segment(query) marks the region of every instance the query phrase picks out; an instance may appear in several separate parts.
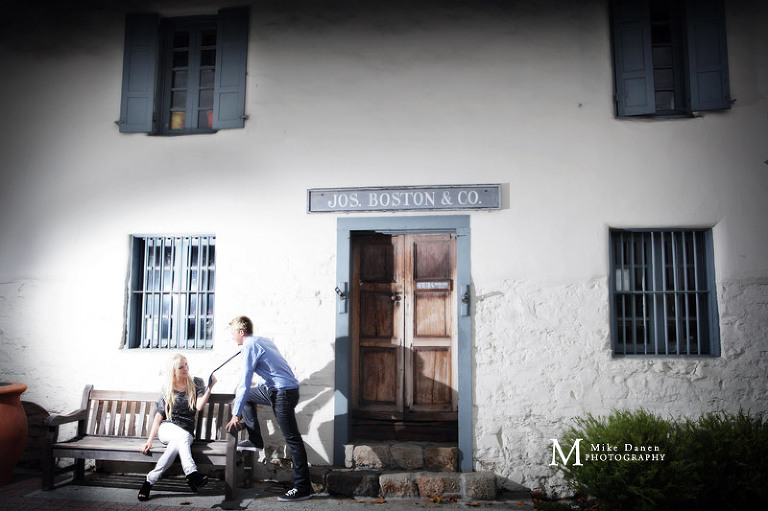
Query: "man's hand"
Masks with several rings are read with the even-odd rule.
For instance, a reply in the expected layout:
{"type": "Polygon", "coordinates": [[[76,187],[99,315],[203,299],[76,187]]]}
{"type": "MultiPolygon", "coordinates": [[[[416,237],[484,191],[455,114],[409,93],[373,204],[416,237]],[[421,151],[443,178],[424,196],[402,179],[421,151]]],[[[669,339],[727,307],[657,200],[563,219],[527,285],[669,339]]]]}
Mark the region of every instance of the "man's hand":
{"type": "Polygon", "coordinates": [[[227,423],[226,428],[229,433],[237,437],[237,434],[243,427],[239,417],[235,415],[236,416],[232,416],[231,420],[227,423]]]}

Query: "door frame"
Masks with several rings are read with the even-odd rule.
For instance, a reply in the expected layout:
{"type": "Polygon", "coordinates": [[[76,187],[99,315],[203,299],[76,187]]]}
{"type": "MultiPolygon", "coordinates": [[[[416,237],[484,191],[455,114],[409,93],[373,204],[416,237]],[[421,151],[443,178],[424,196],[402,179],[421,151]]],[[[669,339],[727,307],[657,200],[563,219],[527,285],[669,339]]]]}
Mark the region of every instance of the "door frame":
{"type": "Polygon", "coordinates": [[[407,233],[431,233],[435,232],[452,233],[456,235],[457,334],[458,383],[458,462],[460,471],[472,471],[473,451],[472,402],[472,384],[474,376],[471,355],[471,280],[470,215],[451,215],[447,216],[425,216],[353,218],[339,218],[337,222],[336,318],[334,418],[334,431],[333,464],[343,467],[345,458],[345,445],[349,442],[351,381],[349,368],[351,361],[350,313],[351,237],[354,232],[407,233]],[[465,295],[468,299],[462,300],[465,295]]]}

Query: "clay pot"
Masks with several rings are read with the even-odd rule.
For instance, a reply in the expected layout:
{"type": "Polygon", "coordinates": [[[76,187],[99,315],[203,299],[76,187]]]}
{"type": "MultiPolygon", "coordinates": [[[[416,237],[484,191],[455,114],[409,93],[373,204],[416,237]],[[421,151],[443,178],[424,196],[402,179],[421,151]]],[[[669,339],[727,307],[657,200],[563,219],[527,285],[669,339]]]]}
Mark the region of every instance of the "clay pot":
{"type": "Polygon", "coordinates": [[[27,419],[20,398],[22,393],[26,391],[27,386],[19,383],[0,382],[0,450],[3,454],[0,458],[0,485],[4,485],[11,481],[12,473],[26,446],[28,430],[27,419]]]}

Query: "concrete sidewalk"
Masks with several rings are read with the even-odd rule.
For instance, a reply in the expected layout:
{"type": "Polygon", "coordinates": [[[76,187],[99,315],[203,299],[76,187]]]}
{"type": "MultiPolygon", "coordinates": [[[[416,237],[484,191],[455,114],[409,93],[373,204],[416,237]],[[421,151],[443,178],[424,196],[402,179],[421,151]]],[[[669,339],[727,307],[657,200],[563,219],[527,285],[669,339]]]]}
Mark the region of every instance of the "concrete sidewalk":
{"type": "Polygon", "coordinates": [[[198,511],[205,509],[266,510],[280,509],[311,510],[337,509],[342,511],[372,506],[381,511],[395,511],[419,509],[447,509],[534,510],[531,498],[514,496],[508,500],[468,502],[463,501],[435,503],[425,498],[412,499],[346,498],[317,494],[307,501],[286,503],[277,501],[277,496],[285,491],[284,484],[272,482],[259,482],[248,488],[238,488],[236,500],[224,501],[223,485],[217,481],[213,481],[196,493],[191,492],[182,478],[166,478],[153,488],[150,498],[147,502],[139,502],[136,497],[141,483],[141,476],[130,476],[90,474],[85,484],[60,483],[54,491],[41,491],[41,480],[39,476],[25,475],[16,476],[12,482],[0,488],[0,511],[50,511],[103,510],[117,511],[142,510],[168,511],[173,510],[198,511]]]}

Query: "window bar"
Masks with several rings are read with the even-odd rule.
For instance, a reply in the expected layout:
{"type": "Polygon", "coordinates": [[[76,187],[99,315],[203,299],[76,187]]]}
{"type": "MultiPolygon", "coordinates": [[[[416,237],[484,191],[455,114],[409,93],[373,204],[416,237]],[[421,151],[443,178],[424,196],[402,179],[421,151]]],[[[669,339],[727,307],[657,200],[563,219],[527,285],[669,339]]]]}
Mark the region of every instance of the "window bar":
{"type": "Polygon", "coordinates": [[[147,258],[146,262],[147,266],[147,272],[151,274],[152,286],[147,289],[145,280],[146,297],[147,301],[144,307],[146,311],[144,319],[146,323],[144,327],[142,342],[142,347],[151,348],[152,342],[152,336],[154,305],[154,287],[157,281],[154,272],[154,259],[155,255],[154,248],[154,239],[150,238],[145,238],[145,251],[147,258]]]}
{"type": "Polygon", "coordinates": [[[159,253],[159,246],[162,241],[158,238],[152,238],[152,257],[151,261],[153,276],[153,288],[151,291],[152,300],[151,307],[151,325],[149,325],[149,348],[155,348],[158,341],[158,337],[157,324],[159,320],[159,312],[158,308],[160,288],[162,279],[162,273],[159,269],[157,258],[159,253]]]}
{"type": "Polygon", "coordinates": [[[214,292],[216,277],[216,248],[215,239],[209,239],[209,243],[207,247],[208,261],[210,270],[207,273],[207,296],[205,318],[206,316],[206,341],[210,341],[212,343],[213,338],[214,318],[212,311],[214,296],[214,292]],[[210,321],[210,336],[208,332],[208,321],[210,321]]]}
{"type": "MultiPolygon", "coordinates": [[[[653,283],[653,295],[652,293],[654,304],[654,319],[653,323],[654,327],[654,346],[655,354],[659,353],[658,347],[660,334],[659,333],[658,323],[659,317],[659,304],[662,300],[660,299],[658,287],[659,285],[658,278],[654,276],[653,283]]],[[[656,246],[657,242],[655,233],[651,232],[652,252],[652,268],[654,273],[656,273],[659,265],[657,261],[657,257],[656,246]]],[[[663,236],[661,236],[660,242],[662,246],[660,250],[663,268],[663,236]]]]}
{"type": "Polygon", "coordinates": [[[705,323],[702,321],[700,301],[702,295],[700,291],[699,280],[699,270],[698,266],[699,258],[699,237],[694,237],[693,249],[694,253],[693,255],[694,275],[694,288],[696,303],[696,336],[697,354],[702,354],[701,325],[705,323]]]}
{"type": "Polygon", "coordinates": [[[203,310],[203,320],[202,331],[205,332],[204,337],[206,346],[209,340],[208,333],[208,321],[213,321],[213,318],[209,316],[212,285],[212,275],[215,270],[215,264],[212,260],[212,257],[215,258],[215,241],[210,237],[206,237],[205,252],[205,306],[203,310]]]}
{"type": "MultiPolygon", "coordinates": [[[[166,330],[167,340],[166,348],[170,349],[170,340],[171,318],[172,305],[171,294],[173,283],[172,266],[169,266],[168,278],[170,279],[170,283],[166,282],[165,275],[165,270],[166,244],[170,244],[170,260],[168,264],[172,265],[174,255],[173,246],[173,238],[163,238],[163,247],[161,263],[162,267],[161,271],[163,276],[161,292],[163,296],[160,301],[162,302],[166,296],[168,300],[168,322],[166,330]]],[[[159,336],[160,348],[165,339],[163,335],[163,305],[161,304],[160,309],[161,320],[159,330],[159,336]]]]}
{"type": "Polygon", "coordinates": [[[203,275],[208,272],[206,271],[203,263],[207,258],[209,238],[201,236],[198,240],[198,262],[197,299],[195,317],[196,347],[205,347],[206,336],[203,329],[201,329],[200,318],[204,316],[204,303],[203,305],[204,296],[203,292],[204,288],[204,284],[207,280],[207,275],[203,275]]]}
{"type": "Polygon", "coordinates": [[[647,239],[650,246],[648,265],[649,265],[649,274],[650,278],[649,285],[649,294],[648,292],[650,306],[649,311],[649,321],[652,329],[649,333],[649,346],[652,342],[655,346],[657,334],[656,330],[657,308],[655,290],[656,292],[655,258],[656,260],[654,235],[651,231],[648,235],[647,239]]]}
{"type": "Polygon", "coordinates": [[[626,354],[628,350],[627,334],[626,329],[626,296],[624,293],[624,280],[623,275],[625,260],[625,255],[626,243],[624,233],[622,233],[620,237],[620,241],[618,254],[619,258],[619,268],[621,269],[618,276],[619,280],[618,288],[622,290],[619,295],[621,296],[621,316],[622,323],[621,327],[622,335],[621,340],[624,354],[626,354]]]}
{"type": "Polygon", "coordinates": [[[162,306],[165,276],[163,268],[165,256],[165,238],[158,238],[156,244],[156,251],[157,251],[155,263],[157,267],[158,275],[158,285],[154,308],[157,310],[153,319],[153,345],[154,348],[161,348],[162,318],[162,306]]]}
{"type": "MultiPolygon", "coordinates": [[[[189,300],[187,308],[188,312],[187,323],[187,333],[189,329],[190,320],[193,324],[194,335],[192,340],[193,348],[197,349],[199,346],[199,330],[197,322],[199,307],[200,264],[202,250],[202,237],[191,237],[189,247],[189,272],[192,276],[192,262],[191,255],[193,251],[193,246],[197,244],[197,259],[195,263],[196,267],[194,269],[196,273],[196,278],[193,289],[191,279],[188,290],[189,294],[189,300]],[[194,307],[191,306],[191,300],[194,295],[194,307]]],[[[186,339],[188,344],[190,339],[186,339]]]]}
{"type": "MultiPolygon", "coordinates": [[[[173,238],[166,238],[167,248],[170,252],[170,260],[168,264],[171,265],[168,274],[170,282],[166,282],[164,277],[163,295],[168,299],[167,320],[167,325],[165,329],[165,333],[163,333],[162,320],[161,321],[160,339],[161,345],[165,341],[166,343],[165,348],[170,349],[170,336],[172,303],[171,294],[173,287],[172,260],[173,262],[173,238]]],[[[165,249],[163,252],[163,274],[165,277],[165,249]]],[[[164,314],[164,304],[161,308],[161,314],[164,314]]]]}
{"type": "MultiPolygon", "coordinates": [[[[663,352],[660,354],[668,354],[669,339],[668,332],[667,295],[667,291],[668,285],[666,273],[666,264],[667,250],[666,245],[667,241],[665,238],[664,232],[661,232],[661,267],[662,289],[662,303],[663,325],[663,352]]],[[[658,349],[656,354],[659,354],[658,349]]]]}
{"type": "Polygon", "coordinates": [[[178,244],[183,243],[183,239],[179,237],[172,238],[171,253],[171,288],[169,294],[170,302],[168,314],[169,315],[168,336],[168,348],[171,349],[171,344],[174,340],[174,348],[180,348],[179,339],[177,333],[181,310],[180,303],[180,281],[183,276],[181,272],[181,256],[178,244]]]}
{"type": "Polygon", "coordinates": [[[205,329],[205,325],[204,318],[206,318],[207,304],[207,297],[208,265],[210,237],[201,237],[199,242],[198,271],[198,297],[197,309],[195,319],[195,327],[201,347],[206,347],[207,335],[205,329]]]}
{"type": "Polygon", "coordinates": [[[672,271],[672,277],[673,281],[672,285],[673,291],[673,296],[675,307],[674,316],[675,328],[676,354],[680,356],[680,300],[679,277],[679,270],[678,266],[679,262],[679,257],[677,243],[674,231],[670,233],[670,239],[672,271]]]}
{"type": "Polygon", "coordinates": [[[642,300],[643,328],[644,332],[643,337],[643,343],[647,350],[649,343],[648,335],[649,335],[648,329],[649,316],[648,311],[647,274],[648,270],[647,251],[646,243],[647,239],[647,235],[641,235],[639,238],[641,246],[641,258],[643,275],[642,290],[642,300]]]}
{"type": "MultiPolygon", "coordinates": [[[[656,334],[654,341],[654,354],[659,355],[659,343],[666,342],[667,332],[667,314],[666,307],[667,303],[664,297],[665,280],[664,275],[664,233],[658,233],[658,237],[659,253],[658,257],[661,261],[654,261],[653,269],[661,274],[661,279],[654,279],[654,286],[658,286],[662,289],[654,289],[654,303],[656,311],[654,326],[656,334]],[[661,316],[662,324],[662,332],[659,332],[659,316],[661,316]],[[660,338],[663,331],[663,339],[660,338]]],[[[656,240],[655,232],[650,235],[656,240]]],[[[654,260],[656,257],[656,251],[654,250],[654,260]]]]}
{"type": "Polygon", "coordinates": [[[155,273],[155,284],[153,284],[152,325],[152,333],[150,337],[150,347],[157,348],[160,346],[160,331],[162,295],[163,277],[162,265],[163,259],[162,253],[163,249],[163,243],[162,238],[155,238],[153,241],[153,249],[154,253],[153,262],[153,270],[155,273]]]}
{"type": "Polygon", "coordinates": [[[183,324],[180,329],[182,333],[186,348],[190,348],[190,340],[192,344],[191,348],[196,348],[194,334],[190,339],[189,332],[189,317],[193,312],[191,308],[193,294],[194,292],[191,281],[192,275],[192,249],[195,238],[193,237],[188,237],[184,239],[186,244],[185,255],[187,261],[186,266],[187,280],[184,287],[183,292],[185,296],[184,317],[183,324]]]}
{"type": "Polygon", "coordinates": [[[144,348],[147,332],[147,306],[148,296],[152,296],[150,294],[151,289],[147,289],[148,275],[151,270],[151,262],[149,258],[149,240],[145,239],[143,245],[144,256],[142,269],[144,274],[142,284],[141,296],[142,300],[141,309],[141,324],[139,342],[139,347],[144,348]]]}
{"type": "Polygon", "coordinates": [[[636,237],[633,232],[629,249],[629,290],[630,294],[628,295],[631,302],[631,329],[633,346],[635,346],[635,352],[638,343],[637,334],[637,322],[636,299],[637,296],[635,292],[637,288],[635,280],[635,263],[636,241],[636,237]]]}
{"type": "Polygon", "coordinates": [[[185,236],[182,240],[182,257],[184,257],[186,262],[183,266],[185,277],[180,290],[180,295],[184,297],[183,303],[183,307],[180,311],[181,315],[181,319],[179,327],[179,343],[183,340],[185,348],[189,348],[189,325],[191,290],[191,280],[192,276],[191,267],[191,260],[192,252],[191,248],[193,238],[185,236]]]}
{"type": "MultiPolygon", "coordinates": [[[[682,241],[681,245],[682,249],[683,271],[683,286],[685,301],[684,305],[685,343],[686,354],[691,355],[690,338],[690,323],[689,306],[690,288],[688,280],[689,255],[687,248],[687,236],[685,231],[682,235],[682,241]]],[[[690,232],[691,241],[695,243],[694,233],[690,232]]]]}

